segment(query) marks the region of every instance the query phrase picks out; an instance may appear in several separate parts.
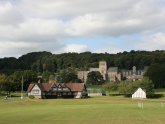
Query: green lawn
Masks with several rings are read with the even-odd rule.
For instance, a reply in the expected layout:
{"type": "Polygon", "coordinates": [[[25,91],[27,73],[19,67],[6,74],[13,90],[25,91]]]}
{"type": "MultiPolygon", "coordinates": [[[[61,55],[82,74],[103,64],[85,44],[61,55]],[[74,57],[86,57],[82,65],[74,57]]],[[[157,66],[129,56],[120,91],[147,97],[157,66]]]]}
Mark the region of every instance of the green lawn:
{"type": "Polygon", "coordinates": [[[86,99],[65,99],[43,100],[32,100],[28,99],[20,100],[21,99],[13,100],[15,99],[10,100],[6,100],[0,99],[0,124],[165,124],[165,98],[158,99],[138,100],[133,100],[129,98],[125,98],[121,96],[114,97],[110,96],[104,97],[98,97],[86,99]],[[137,107],[138,102],[143,102],[144,106],[143,110],[137,107]]]}

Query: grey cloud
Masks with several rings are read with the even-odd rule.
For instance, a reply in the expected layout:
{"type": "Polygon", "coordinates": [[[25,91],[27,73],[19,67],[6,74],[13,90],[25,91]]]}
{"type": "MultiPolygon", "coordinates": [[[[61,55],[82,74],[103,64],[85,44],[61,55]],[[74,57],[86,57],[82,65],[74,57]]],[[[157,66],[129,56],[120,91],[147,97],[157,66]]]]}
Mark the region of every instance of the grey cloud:
{"type": "Polygon", "coordinates": [[[38,43],[34,42],[32,43],[22,42],[24,41],[20,42],[4,42],[6,43],[0,42],[0,56],[10,57],[13,56],[18,57],[29,52],[36,51],[53,51],[55,53],[59,53],[63,52],[66,46],[64,43],[59,40],[60,41],[48,42],[38,43]]]}
{"type": "MultiPolygon", "coordinates": [[[[124,35],[130,36],[136,33],[144,36],[149,34],[153,35],[158,32],[165,32],[165,26],[163,26],[165,21],[165,1],[163,0],[110,0],[48,0],[50,1],[42,0],[23,0],[14,2],[9,0],[5,0],[7,1],[0,2],[0,44],[2,44],[0,47],[0,56],[2,56],[6,53],[18,53],[18,54],[32,51],[45,50],[57,52],[64,52],[67,47],[64,43],[64,39],[72,37],[85,37],[102,35],[117,37],[124,35]],[[9,49],[9,48],[3,46],[3,43],[7,43],[9,41],[13,43],[18,44],[18,48],[14,46],[9,49]],[[20,45],[22,42],[28,45],[25,47],[20,45]],[[33,46],[28,47],[29,44],[33,46]]],[[[114,49],[118,50],[117,48],[114,49]]]]}
{"type": "Polygon", "coordinates": [[[120,10],[127,9],[138,2],[137,1],[129,0],[107,0],[69,0],[49,0],[49,2],[48,2],[44,0],[22,0],[19,5],[20,7],[24,6],[23,9],[29,16],[35,16],[46,17],[65,16],[76,16],[83,15],[89,13],[97,13],[112,12],[120,10]],[[41,4],[38,4],[39,3],[41,4]]]}
{"type": "MultiPolygon", "coordinates": [[[[137,33],[141,33],[157,29],[163,25],[165,20],[164,13],[165,15],[165,8],[161,5],[165,3],[161,0],[138,0],[140,1],[132,0],[114,0],[116,1],[110,0],[78,0],[80,1],[74,0],[67,1],[65,0],[51,0],[48,2],[44,0],[22,0],[17,3],[14,7],[10,3],[6,8],[16,8],[16,6],[20,9],[20,13],[27,19],[19,23],[20,33],[25,32],[30,35],[36,34],[39,31],[43,30],[42,25],[48,21],[46,20],[50,20],[50,24],[45,25],[43,35],[47,33],[47,31],[51,29],[51,24],[54,21],[59,22],[55,25],[54,29],[58,28],[54,35],[62,37],[63,36],[74,36],[78,35],[82,36],[91,35],[104,35],[117,36],[130,34],[137,33]],[[34,19],[35,22],[30,22],[29,19],[30,18],[34,19]],[[31,25],[32,30],[28,30],[31,25]],[[69,17],[67,21],[67,16],[69,17]],[[66,20],[62,19],[66,18],[66,20]]],[[[11,18],[8,17],[4,20],[12,20],[13,22],[18,21],[20,16],[16,16],[13,14],[18,12],[14,10],[11,18]]],[[[11,22],[5,21],[4,22],[12,24],[11,22]]]]}
{"type": "Polygon", "coordinates": [[[151,51],[161,49],[161,50],[165,50],[165,33],[159,32],[158,33],[150,35],[143,36],[141,39],[141,41],[139,41],[136,45],[136,49],[146,50],[150,50],[151,51]]]}
{"type": "Polygon", "coordinates": [[[0,25],[16,25],[24,21],[24,16],[20,13],[21,9],[20,11],[16,6],[12,5],[13,4],[8,1],[4,2],[0,2],[0,25]]]}
{"type": "MultiPolygon", "coordinates": [[[[107,35],[114,36],[127,35],[137,33],[142,33],[151,31],[153,32],[157,32],[157,29],[163,25],[164,25],[165,19],[165,15],[164,17],[165,12],[165,8],[162,6],[160,6],[160,1],[156,1],[150,0],[143,1],[139,1],[126,6],[124,3],[124,9],[122,5],[120,9],[115,8],[111,10],[113,11],[106,11],[101,13],[97,13],[95,14],[91,13],[84,15],[76,17],[72,20],[71,21],[72,26],[68,29],[71,34],[80,35],[80,36],[84,34],[84,36],[89,35],[107,35]]],[[[120,6],[118,4],[117,8],[120,6]]]]}

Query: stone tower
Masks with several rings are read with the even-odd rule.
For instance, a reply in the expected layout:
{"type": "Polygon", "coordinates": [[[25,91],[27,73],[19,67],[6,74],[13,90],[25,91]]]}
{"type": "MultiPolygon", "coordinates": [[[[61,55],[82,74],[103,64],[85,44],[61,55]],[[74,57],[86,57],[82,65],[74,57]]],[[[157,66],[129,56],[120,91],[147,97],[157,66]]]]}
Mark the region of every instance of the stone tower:
{"type": "Polygon", "coordinates": [[[106,61],[100,61],[99,64],[99,71],[103,77],[104,80],[106,80],[107,70],[107,65],[106,61]]]}
{"type": "Polygon", "coordinates": [[[133,66],[132,70],[133,68],[133,75],[136,75],[136,66],[133,66]]]}

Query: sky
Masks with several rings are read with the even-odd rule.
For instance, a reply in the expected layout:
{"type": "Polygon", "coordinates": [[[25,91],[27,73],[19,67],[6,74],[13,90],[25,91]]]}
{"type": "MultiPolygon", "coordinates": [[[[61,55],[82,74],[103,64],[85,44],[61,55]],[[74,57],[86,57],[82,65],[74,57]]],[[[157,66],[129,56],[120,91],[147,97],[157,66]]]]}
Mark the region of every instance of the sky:
{"type": "Polygon", "coordinates": [[[165,0],[0,0],[0,57],[18,57],[29,52],[46,51],[52,52],[54,54],[58,54],[68,52],[81,52],[90,51],[96,53],[116,53],[125,51],[138,50],[145,50],[149,51],[160,50],[165,50],[165,0]]]}

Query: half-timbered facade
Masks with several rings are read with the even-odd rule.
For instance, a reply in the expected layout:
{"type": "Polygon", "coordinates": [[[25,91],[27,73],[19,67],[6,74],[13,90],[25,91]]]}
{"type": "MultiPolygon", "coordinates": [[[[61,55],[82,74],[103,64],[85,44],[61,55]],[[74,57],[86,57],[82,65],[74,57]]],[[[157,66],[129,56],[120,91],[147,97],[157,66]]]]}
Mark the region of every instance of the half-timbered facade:
{"type": "Polygon", "coordinates": [[[32,95],[38,98],[44,98],[42,99],[49,98],[47,99],[58,98],[79,98],[87,96],[87,94],[86,85],[83,83],[65,83],[67,84],[63,83],[39,83],[35,84],[30,84],[27,91],[28,92],[28,96],[32,95]]]}

